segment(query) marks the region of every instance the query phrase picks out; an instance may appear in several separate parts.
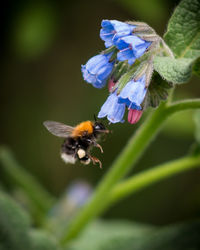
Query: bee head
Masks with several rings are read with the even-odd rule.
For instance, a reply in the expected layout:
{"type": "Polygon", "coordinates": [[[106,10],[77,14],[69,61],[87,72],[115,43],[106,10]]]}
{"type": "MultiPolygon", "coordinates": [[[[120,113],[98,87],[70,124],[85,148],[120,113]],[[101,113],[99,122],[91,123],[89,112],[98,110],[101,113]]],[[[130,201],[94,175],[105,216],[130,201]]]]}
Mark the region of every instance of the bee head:
{"type": "Polygon", "coordinates": [[[94,131],[97,133],[108,133],[109,132],[106,128],[103,123],[96,121],[95,120],[94,127],[94,131]]]}

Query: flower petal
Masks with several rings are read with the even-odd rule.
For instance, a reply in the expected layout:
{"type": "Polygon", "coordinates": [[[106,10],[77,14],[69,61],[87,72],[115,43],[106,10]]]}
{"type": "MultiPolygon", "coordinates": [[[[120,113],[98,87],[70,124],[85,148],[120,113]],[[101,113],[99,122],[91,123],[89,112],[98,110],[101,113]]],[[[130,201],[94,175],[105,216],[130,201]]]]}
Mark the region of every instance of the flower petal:
{"type": "Polygon", "coordinates": [[[105,46],[108,47],[112,46],[119,38],[125,36],[130,35],[136,26],[128,24],[124,22],[122,22],[115,20],[103,20],[101,24],[102,28],[100,31],[100,37],[104,42],[105,40],[105,46]]]}
{"type": "Polygon", "coordinates": [[[147,89],[145,87],[145,76],[144,76],[139,79],[139,80],[135,82],[136,81],[133,81],[130,89],[129,100],[139,106],[143,101],[146,94],[147,89]]]}
{"type": "Polygon", "coordinates": [[[101,108],[101,109],[98,115],[98,118],[102,118],[106,116],[107,116],[107,119],[112,123],[122,122],[123,116],[124,116],[125,108],[125,104],[119,104],[118,101],[118,97],[116,93],[117,92],[114,92],[108,97],[106,101],[101,108]]]}
{"type": "Polygon", "coordinates": [[[82,70],[84,80],[91,84],[95,87],[97,88],[101,88],[104,87],[110,74],[112,71],[114,63],[114,60],[113,62],[109,62],[110,56],[111,58],[112,53],[108,53],[110,54],[103,54],[97,55],[89,59],[87,63],[84,65],[82,65],[81,72],[82,70]]]}
{"type": "Polygon", "coordinates": [[[140,110],[142,109],[141,106],[140,106],[144,99],[147,90],[145,86],[145,76],[143,76],[137,81],[132,80],[128,82],[124,88],[122,90],[119,95],[118,102],[120,103],[124,103],[126,104],[128,108],[140,110]]]}
{"type": "Polygon", "coordinates": [[[110,95],[109,96],[106,101],[102,106],[100,112],[98,114],[98,118],[102,118],[108,115],[110,110],[110,108],[111,110],[113,105],[114,105],[116,97],[115,97],[114,93],[110,95]]]}
{"type": "Polygon", "coordinates": [[[127,62],[131,65],[135,62],[136,58],[138,58],[144,54],[144,53],[151,43],[149,42],[147,42],[140,38],[134,35],[128,35],[130,36],[125,36],[118,39],[115,43],[116,47],[120,50],[117,55],[118,60],[122,61],[127,60],[129,61],[127,62]]]}
{"type": "Polygon", "coordinates": [[[116,103],[113,107],[112,112],[109,113],[107,117],[110,122],[113,123],[123,122],[123,118],[125,111],[125,105],[123,104],[116,103]]]}
{"type": "Polygon", "coordinates": [[[124,61],[130,59],[135,60],[135,58],[133,54],[133,50],[132,52],[131,48],[128,47],[122,50],[117,53],[117,59],[120,61],[124,61]]]}
{"type": "Polygon", "coordinates": [[[138,58],[142,56],[146,50],[151,44],[151,42],[146,42],[146,40],[144,44],[141,44],[136,46],[134,51],[136,58],[138,58]]]}
{"type": "Polygon", "coordinates": [[[115,33],[113,29],[112,31],[112,25],[110,30],[110,28],[106,29],[101,29],[100,32],[100,38],[105,41],[111,41],[115,33]]]}
{"type": "Polygon", "coordinates": [[[92,74],[96,74],[100,68],[107,64],[108,62],[108,60],[106,56],[101,54],[99,55],[97,55],[89,59],[85,66],[86,66],[86,69],[92,74]]]}

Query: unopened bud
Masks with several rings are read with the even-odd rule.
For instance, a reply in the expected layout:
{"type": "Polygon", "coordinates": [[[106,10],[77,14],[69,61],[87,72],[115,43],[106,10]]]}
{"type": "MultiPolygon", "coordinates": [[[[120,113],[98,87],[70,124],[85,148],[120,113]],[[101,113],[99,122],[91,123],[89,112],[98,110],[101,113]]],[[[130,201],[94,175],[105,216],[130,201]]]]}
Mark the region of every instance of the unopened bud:
{"type": "Polygon", "coordinates": [[[137,123],[140,119],[142,115],[143,111],[142,110],[130,109],[129,108],[128,117],[128,122],[132,124],[133,124],[137,123]]]}
{"type": "Polygon", "coordinates": [[[113,90],[113,88],[115,85],[116,84],[113,79],[110,79],[108,83],[108,88],[109,92],[112,92],[113,90]]]}

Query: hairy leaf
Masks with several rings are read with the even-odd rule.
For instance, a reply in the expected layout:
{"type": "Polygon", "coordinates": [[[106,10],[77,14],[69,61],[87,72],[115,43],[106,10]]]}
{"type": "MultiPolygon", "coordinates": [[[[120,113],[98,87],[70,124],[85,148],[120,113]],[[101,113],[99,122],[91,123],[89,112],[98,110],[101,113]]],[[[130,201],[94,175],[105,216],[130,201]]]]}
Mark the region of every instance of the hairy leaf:
{"type": "Polygon", "coordinates": [[[200,0],[182,0],[178,6],[175,10],[169,22],[167,32],[165,35],[165,40],[174,53],[177,58],[188,58],[195,59],[200,56],[200,0]]]}
{"type": "Polygon", "coordinates": [[[40,230],[30,230],[29,234],[31,241],[31,250],[56,250],[60,249],[54,237],[48,233],[44,231],[40,230]]]}
{"type": "Polygon", "coordinates": [[[103,222],[98,221],[98,222],[92,224],[83,234],[78,240],[74,241],[68,249],[69,250],[111,250],[134,249],[133,246],[137,246],[138,240],[148,235],[153,229],[150,227],[143,226],[138,224],[134,224],[126,222],[103,222]]]}
{"type": "Polygon", "coordinates": [[[27,231],[30,225],[30,223],[28,215],[10,198],[5,194],[2,192],[0,192],[0,241],[1,247],[0,249],[7,250],[14,250],[12,249],[18,250],[29,249],[30,247],[30,241],[28,236],[27,235],[27,231]]]}
{"type": "Polygon", "coordinates": [[[155,72],[152,79],[151,83],[148,89],[147,94],[143,103],[142,104],[142,105],[144,109],[150,106],[153,107],[157,107],[159,104],[161,100],[163,100],[167,99],[169,89],[173,87],[173,84],[165,81],[165,80],[161,78],[159,74],[156,72],[155,72]]]}
{"type": "Polygon", "coordinates": [[[0,250],[54,250],[59,249],[55,240],[52,236],[40,230],[35,230],[31,229],[30,220],[28,215],[14,200],[0,190],[0,250]]]}
{"type": "Polygon", "coordinates": [[[160,57],[156,56],[154,60],[154,67],[157,72],[166,80],[170,82],[172,82],[178,84],[186,82],[190,79],[192,71],[192,66],[193,60],[191,59],[182,58],[180,59],[175,59],[168,57],[160,57]]]}
{"type": "Polygon", "coordinates": [[[185,250],[200,250],[200,239],[199,235],[200,227],[200,222],[198,221],[185,224],[174,225],[165,227],[154,227],[142,226],[139,224],[119,222],[104,222],[93,224],[84,232],[80,238],[71,243],[67,250],[119,250],[123,249],[128,250],[185,250]]]}
{"type": "MultiPolygon", "coordinates": [[[[173,82],[178,84],[186,82],[190,79],[192,72],[192,65],[198,57],[200,57],[200,0],[182,0],[178,6],[175,10],[169,22],[167,32],[164,37],[166,42],[173,52],[176,59],[171,58],[167,57],[156,57],[154,61],[154,65],[155,69],[165,80],[173,82]]],[[[193,71],[198,72],[198,64],[195,66],[193,71]]]]}

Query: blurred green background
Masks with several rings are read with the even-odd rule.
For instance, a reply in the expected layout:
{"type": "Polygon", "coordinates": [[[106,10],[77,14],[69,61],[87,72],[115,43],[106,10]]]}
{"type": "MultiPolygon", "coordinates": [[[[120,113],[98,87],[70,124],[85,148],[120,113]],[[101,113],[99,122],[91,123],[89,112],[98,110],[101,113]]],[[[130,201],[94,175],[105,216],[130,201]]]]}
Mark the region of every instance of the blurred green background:
{"type": "MultiPolygon", "coordinates": [[[[145,119],[145,114],[138,125],[131,125],[127,123],[108,126],[114,132],[107,136],[106,140],[101,143],[104,149],[104,155],[100,154],[95,148],[93,153],[103,161],[103,171],[96,166],[83,166],[78,163],[74,166],[66,166],[58,156],[62,140],[51,135],[46,131],[42,124],[46,120],[53,120],[63,122],[70,125],[74,125],[84,120],[93,119],[93,115],[97,114],[108,93],[107,89],[98,90],[83,81],[80,68],[89,58],[105,48],[99,37],[101,19],[134,20],[148,22],[161,36],[165,32],[168,20],[179,1],[170,0],[166,1],[154,0],[115,0],[58,1],[54,0],[44,1],[16,1],[12,0],[7,2],[2,11],[3,20],[2,25],[2,76],[0,96],[1,122],[0,143],[9,146],[22,166],[32,173],[54,196],[59,197],[70,183],[74,180],[82,179],[95,186],[108,169],[112,162],[122,149],[129,138],[145,119]]],[[[109,209],[103,217],[110,218],[124,218],[154,224],[166,224],[199,216],[200,208],[200,184],[199,180],[200,170],[194,170],[159,183],[125,200],[109,209]]],[[[163,130],[147,151],[133,172],[137,172],[168,160],[183,156],[188,150],[193,141],[193,135],[194,125],[192,119],[192,111],[187,113],[179,114],[168,121],[163,130]]],[[[199,81],[194,77],[190,83],[177,88],[175,98],[199,97],[199,81]]],[[[0,183],[8,185],[0,168],[0,183]]]]}

